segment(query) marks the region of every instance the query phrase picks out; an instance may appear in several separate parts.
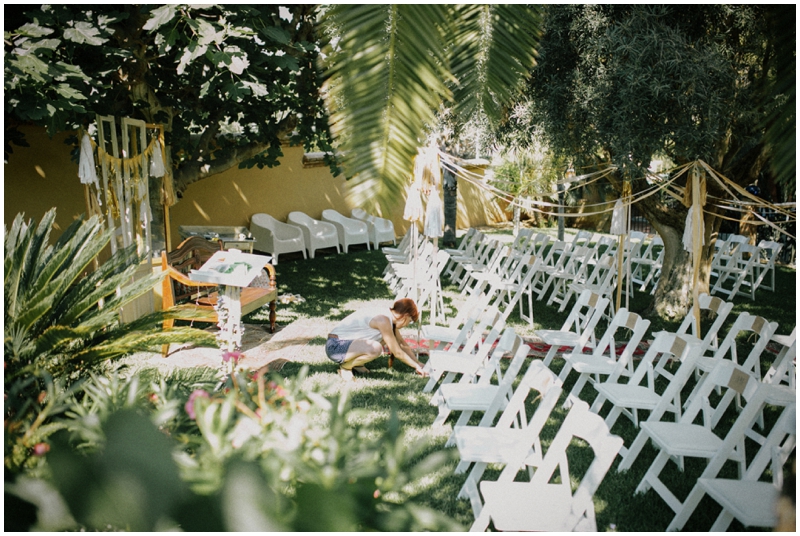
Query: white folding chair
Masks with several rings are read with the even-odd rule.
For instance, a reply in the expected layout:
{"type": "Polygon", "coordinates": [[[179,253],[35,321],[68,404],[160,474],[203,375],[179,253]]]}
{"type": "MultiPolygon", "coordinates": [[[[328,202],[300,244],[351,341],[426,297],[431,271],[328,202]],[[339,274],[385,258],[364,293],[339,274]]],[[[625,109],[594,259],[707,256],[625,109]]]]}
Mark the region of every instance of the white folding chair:
{"type": "Polygon", "coordinates": [[[518,457],[520,451],[526,452],[525,465],[535,467],[541,464],[542,450],[539,434],[547,421],[562,391],[561,382],[541,361],[536,360],[531,363],[509,401],[503,396],[495,396],[477,426],[455,425],[451,439],[458,450],[460,460],[455,472],[460,474],[470,470],[457,498],[469,498],[475,518],[479,516],[482,506],[478,485],[488,464],[505,464],[518,457]],[[527,418],[526,403],[533,405],[538,402],[530,418],[527,418]]]}
{"type": "Polygon", "coordinates": [[[604,315],[609,303],[609,299],[600,296],[587,289],[582,292],[560,330],[536,330],[534,334],[549,346],[548,352],[543,360],[544,364],[549,367],[554,357],[563,348],[568,348],[568,352],[578,346],[592,348],[596,346],[595,330],[600,318],[604,315]]]}
{"type": "MultiPolygon", "coordinates": [[[[641,423],[640,430],[649,438],[653,445],[659,452],[634,492],[643,493],[652,488],[676,514],[684,505],[659,477],[662,471],[670,459],[676,460],[681,470],[683,457],[692,457],[710,460],[721,450],[723,440],[716,433],[712,415],[719,407],[714,408],[714,400],[710,395],[717,386],[728,392],[736,392],[755,406],[753,419],[757,418],[761,404],[756,394],[761,383],[754,377],[741,367],[727,360],[721,360],[716,365],[713,371],[708,374],[706,382],[696,389],[692,402],[677,422],[653,421],[649,420],[641,423]],[[694,421],[701,416],[700,423],[694,421]]],[[[744,475],[746,465],[745,432],[733,432],[737,435],[731,439],[736,445],[729,453],[728,458],[738,465],[740,478],[744,475]]]]}
{"type": "MultiPolygon", "coordinates": [[[[721,360],[729,360],[742,366],[748,373],[753,375],[757,381],[761,381],[761,362],[762,354],[777,328],[778,324],[774,322],[770,323],[761,317],[754,316],[747,313],[741,313],[734,322],[720,346],[712,357],[702,357],[698,359],[697,370],[699,378],[698,383],[702,383],[708,372],[721,360]],[[756,338],[753,347],[745,359],[740,364],[737,348],[736,337],[751,332],[756,338]]],[[[728,390],[721,401],[718,408],[713,417],[713,422],[715,426],[728,406],[734,399],[738,402],[739,397],[735,397],[735,392],[728,390]]],[[[690,397],[687,402],[691,401],[690,397]]]]}
{"type": "Polygon", "coordinates": [[[780,254],[783,245],[778,242],[761,240],[758,245],[760,252],[760,256],[755,265],[757,278],[755,284],[756,288],[763,288],[775,292],[775,264],[780,254]],[[769,275],[769,284],[764,283],[769,275]]]}
{"type": "Polygon", "coordinates": [[[739,293],[755,300],[755,265],[760,255],[759,248],[745,243],[740,243],[733,254],[729,263],[724,265],[718,265],[711,275],[712,279],[716,275],[716,280],[710,291],[712,295],[722,293],[732,299],[739,293]],[[724,286],[730,282],[731,288],[724,286]]]}
{"type": "Polygon", "coordinates": [[[616,257],[615,255],[603,255],[595,264],[588,276],[584,282],[575,282],[567,284],[567,291],[563,298],[556,297],[553,301],[560,303],[559,312],[563,312],[573,295],[579,295],[585,290],[590,290],[595,294],[604,297],[611,296],[616,285],[617,276],[616,257]]]}
{"type": "Polygon", "coordinates": [[[631,282],[637,285],[641,285],[639,290],[645,292],[650,283],[654,283],[654,288],[657,281],[657,276],[663,264],[664,246],[663,241],[659,235],[655,235],[642,252],[637,256],[631,259],[632,270],[631,275],[631,282]]]}
{"type": "Polygon", "coordinates": [[[564,383],[572,370],[578,372],[579,376],[564,404],[566,408],[580,398],[580,394],[587,381],[599,382],[601,376],[606,376],[610,382],[616,381],[621,376],[631,377],[634,371],[632,357],[649,326],[650,322],[624,308],[620,308],[614,316],[606,331],[601,339],[590,354],[582,354],[582,348],[577,347],[564,357],[565,363],[559,374],[559,379],[564,383]],[[630,331],[630,338],[626,343],[624,348],[617,356],[616,339],[623,331],[630,331]]]}
{"type": "MultiPolygon", "coordinates": [[[[428,360],[423,368],[429,375],[429,379],[422,392],[431,392],[440,382],[444,384],[451,383],[462,374],[473,375],[487,359],[494,345],[498,341],[505,326],[505,319],[498,318],[486,336],[476,329],[462,349],[449,351],[431,351],[428,360]]],[[[432,397],[431,404],[438,405],[439,394],[437,390],[432,397]]]]}
{"type": "Polygon", "coordinates": [[[792,331],[790,335],[781,335],[773,334],[772,340],[781,344],[782,348],[771,364],[763,379],[764,383],[784,384],[796,389],[796,326],[792,331]]]}
{"type": "Polygon", "coordinates": [[[747,527],[759,527],[774,529],[777,523],[777,501],[783,482],[783,468],[796,446],[796,403],[786,396],[779,396],[778,401],[769,397],[772,386],[761,384],[759,395],[763,403],[783,407],[780,415],[741,479],[719,478],[720,470],[739,444],[738,437],[751,427],[756,414],[755,408],[741,414],[717,452],[711,460],[668,527],[667,531],[681,530],[694,512],[704,496],[708,495],[722,506],[722,511],[711,528],[711,532],[726,531],[734,517],[747,527]],[[761,480],[768,469],[771,474],[769,481],[761,480]]]}
{"type": "MultiPolygon", "coordinates": [[[[656,381],[658,377],[656,363],[674,359],[683,364],[691,354],[697,359],[699,344],[688,342],[679,335],[661,331],[636,368],[633,375],[626,384],[610,381],[593,384],[598,393],[591,407],[592,411],[599,414],[606,402],[610,403],[611,408],[605,419],[606,424],[612,430],[619,416],[623,414],[631,420],[635,426],[639,427],[639,410],[646,410],[652,415],[658,407],[658,418],[666,412],[671,412],[679,419],[682,409],[679,389],[657,389],[656,381]],[[668,391],[669,396],[662,404],[662,395],[668,391]]],[[[624,460],[628,450],[623,446],[620,453],[624,460]]]]}
{"type": "Polygon", "coordinates": [[[494,398],[499,396],[506,400],[512,395],[512,383],[517,376],[527,356],[528,348],[512,328],[507,328],[485,362],[475,364],[474,370],[460,369],[461,376],[458,382],[447,383],[440,386],[437,399],[439,410],[433,424],[434,428],[443,426],[449,415],[455,411],[461,412],[456,425],[461,426],[466,425],[474,412],[485,412],[490,406],[494,398]],[[513,356],[507,370],[503,372],[499,362],[509,353],[513,356]],[[493,376],[497,377],[497,383],[491,382],[493,376]]]}
{"type": "Polygon", "coordinates": [[[702,357],[710,350],[715,353],[719,348],[718,334],[720,329],[725,322],[733,307],[733,303],[724,301],[717,297],[712,297],[703,292],[698,298],[698,302],[700,309],[708,312],[714,314],[714,320],[710,326],[703,326],[704,334],[702,340],[699,337],[695,313],[695,305],[692,306],[679,327],[675,332],[677,335],[684,335],[686,339],[701,345],[700,346],[699,352],[702,357]]]}
{"type": "Polygon", "coordinates": [[[471,527],[470,531],[485,531],[491,521],[497,531],[534,531],[563,532],[577,530],[597,531],[593,497],[617,454],[623,439],[610,434],[602,418],[590,412],[587,403],[578,402],[570,410],[530,481],[526,482],[514,481],[523,463],[524,452],[518,460],[509,460],[497,482],[481,481],[480,489],[484,499],[483,509],[471,527]],[[570,473],[567,449],[574,437],[584,440],[593,453],[594,457],[573,494],[572,485],[576,476],[570,473]],[[556,474],[560,476],[559,480],[553,479],[556,474]]]}

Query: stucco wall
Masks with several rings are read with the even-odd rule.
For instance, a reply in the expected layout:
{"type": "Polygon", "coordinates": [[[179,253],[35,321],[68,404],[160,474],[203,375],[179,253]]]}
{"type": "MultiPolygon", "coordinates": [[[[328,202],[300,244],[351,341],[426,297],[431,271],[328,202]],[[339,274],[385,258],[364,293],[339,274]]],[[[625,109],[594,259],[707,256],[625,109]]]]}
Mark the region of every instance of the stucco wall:
{"type": "MultiPolygon", "coordinates": [[[[217,225],[248,226],[252,213],[265,212],[283,221],[291,210],[303,211],[314,218],[319,218],[323,209],[333,208],[348,216],[351,211],[346,198],[348,183],[343,177],[333,177],[326,166],[303,167],[303,148],[285,146],[281,165],[273,168],[232,169],[190,185],[177,204],[170,208],[170,232],[173,245],[179,244],[178,225],[217,225]]],[[[4,168],[4,222],[9,225],[17,212],[24,211],[27,217],[39,219],[50,207],[57,206],[57,223],[62,230],[76,217],[86,211],[83,188],[77,176],[77,164],[70,161],[70,147],[62,143],[67,135],[60,135],[51,140],[41,128],[22,128],[31,148],[15,148],[4,168]]],[[[480,189],[465,181],[459,181],[458,198],[459,207],[457,227],[461,229],[506,220],[508,216],[494,201],[480,189]]],[[[398,209],[391,216],[399,236],[406,231],[408,223],[402,219],[404,200],[398,200],[398,209]]],[[[472,172],[480,172],[480,168],[472,168],[472,172]]]]}
{"type": "Polygon", "coordinates": [[[8,227],[18,212],[23,212],[26,219],[34,218],[38,223],[47,210],[57,206],[56,225],[53,235],[60,235],[59,229],[65,229],[76,218],[87,211],[84,195],[84,189],[77,175],[78,169],[77,163],[70,162],[70,146],[63,143],[68,134],[60,134],[51,139],[43,129],[31,127],[20,127],[31,147],[22,147],[12,146],[13,151],[4,167],[3,177],[4,193],[4,222],[8,227]]]}

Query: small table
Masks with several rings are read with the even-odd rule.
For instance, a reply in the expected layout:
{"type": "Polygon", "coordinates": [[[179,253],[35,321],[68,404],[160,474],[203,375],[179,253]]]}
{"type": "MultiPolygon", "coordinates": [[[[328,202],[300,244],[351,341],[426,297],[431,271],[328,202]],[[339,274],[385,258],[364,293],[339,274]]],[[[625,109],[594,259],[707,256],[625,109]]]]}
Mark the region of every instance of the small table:
{"type": "Polygon", "coordinates": [[[208,240],[221,242],[223,249],[237,249],[243,252],[252,253],[255,241],[247,228],[239,226],[190,226],[179,226],[179,235],[184,239],[193,236],[200,236],[208,240]]]}

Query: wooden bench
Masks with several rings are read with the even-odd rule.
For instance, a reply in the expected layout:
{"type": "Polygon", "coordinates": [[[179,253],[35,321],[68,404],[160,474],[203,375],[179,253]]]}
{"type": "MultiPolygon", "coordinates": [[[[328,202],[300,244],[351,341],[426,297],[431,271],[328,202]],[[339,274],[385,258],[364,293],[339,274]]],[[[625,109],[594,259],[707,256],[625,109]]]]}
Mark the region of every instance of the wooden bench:
{"type": "MultiPolygon", "coordinates": [[[[222,242],[209,242],[201,237],[190,237],[185,240],[172,252],[162,252],[162,270],[167,274],[162,283],[163,310],[172,309],[178,313],[171,318],[164,320],[163,327],[165,331],[172,328],[175,320],[185,320],[201,322],[217,323],[218,319],[215,309],[218,295],[216,284],[193,281],[188,277],[189,271],[198,269],[216,252],[222,250],[222,242]]],[[[275,329],[277,291],[275,268],[269,263],[264,266],[270,279],[266,287],[254,286],[243,288],[241,295],[241,306],[242,316],[250,313],[269,303],[270,332],[274,333],[275,329]]],[[[166,357],[169,351],[169,344],[162,346],[162,354],[166,357]]]]}

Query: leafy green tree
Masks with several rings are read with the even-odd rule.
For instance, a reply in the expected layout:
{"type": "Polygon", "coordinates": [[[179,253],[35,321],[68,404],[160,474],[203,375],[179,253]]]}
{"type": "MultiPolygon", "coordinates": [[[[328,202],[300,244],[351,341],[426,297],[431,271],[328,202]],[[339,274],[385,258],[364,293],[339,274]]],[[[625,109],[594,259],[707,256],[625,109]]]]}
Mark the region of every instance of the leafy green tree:
{"type": "Polygon", "coordinates": [[[166,125],[167,144],[171,146],[176,191],[180,193],[193,182],[237,166],[275,166],[281,154],[281,141],[289,140],[327,151],[331,149],[325,112],[319,93],[317,58],[319,51],[315,32],[316,6],[310,5],[122,5],[97,4],[6,7],[6,14],[22,19],[5,33],[4,88],[6,119],[6,158],[11,149],[10,143],[23,143],[14,127],[21,123],[45,124],[51,134],[92,124],[96,114],[132,117],[166,125]]]}
{"type": "Polygon", "coordinates": [[[327,53],[328,104],[332,131],[342,152],[345,172],[359,184],[353,189],[355,203],[389,207],[396,204],[411,174],[413,157],[437,124],[437,115],[446,103],[456,120],[462,124],[475,117],[483,116],[495,125],[503,115],[504,106],[516,95],[533,64],[540,26],[540,7],[523,5],[366,4],[341,5],[325,9],[323,20],[332,45],[327,53]]]}
{"type": "MultiPolygon", "coordinates": [[[[564,5],[549,7],[538,62],[531,77],[528,96],[538,112],[531,123],[544,132],[552,149],[559,155],[575,160],[576,165],[615,165],[619,171],[612,183],[619,192],[623,181],[631,182],[634,194],[646,188],[645,174],[651,159],[662,157],[678,164],[701,159],[740,185],[747,185],[770,172],[771,148],[765,143],[763,117],[776,107],[774,79],[780,67],[775,60],[775,36],[769,25],[772,8],[765,6],[682,6],[564,5]]],[[[666,317],[684,313],[691,294],[691,260],[681,244],[687,210],[679,203],[669,203],[652,196],[637,204],[665,241],[666,259],[655,298],[655,311],[666,317]]],[[[713,235],[721,224],[718,209],[709,204],[705,216],[706,239],[701,268],[701,286],[707,290],[713,235]]],[[[709,181],[709,194],[725,198],[726,192],[709,181]]]]}

